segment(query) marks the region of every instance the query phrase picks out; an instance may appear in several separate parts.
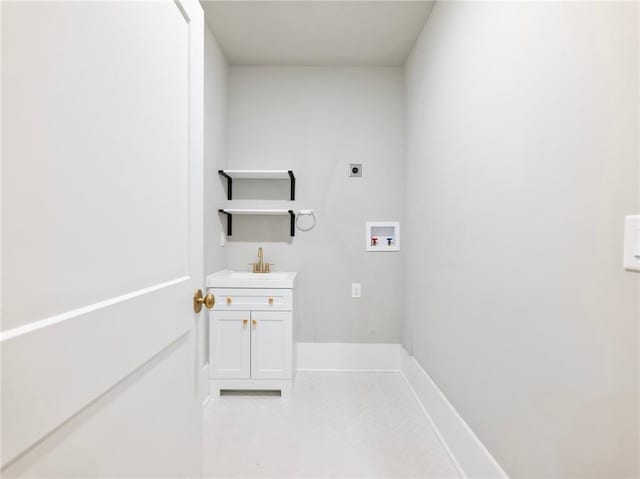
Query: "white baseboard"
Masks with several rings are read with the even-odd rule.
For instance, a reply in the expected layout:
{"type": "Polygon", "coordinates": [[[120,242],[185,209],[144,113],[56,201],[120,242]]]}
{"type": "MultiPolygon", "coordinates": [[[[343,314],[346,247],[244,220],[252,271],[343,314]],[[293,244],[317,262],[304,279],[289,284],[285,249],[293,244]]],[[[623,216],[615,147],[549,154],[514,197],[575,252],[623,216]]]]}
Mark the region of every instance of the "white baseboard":
{"type": "Polygon", "coordinates": [[[332,343],[297,343],[297,371],[392,371],[399,372],[401,364],[401,345],[397,344],[332,343]]]}
{"type": "Polygon", "coordinates": [[[445,445],[461,473],[467,478],[497,478],[508,479],[507,475],[497,462],[419,363],[402,348],[401,355],[401,371],[410,388],[427,416],[435,427],[436,431],[445,445]]]}
{"type": "Polygon", "coordinates": [[[414,358],[410,356],[401,344],[322,343],[297,343],[297,371],[375,372],[398,372],[402,375],[457,467],[465,478],[495,478],[508,479],[507,475],[426,372],[414,358]]]}

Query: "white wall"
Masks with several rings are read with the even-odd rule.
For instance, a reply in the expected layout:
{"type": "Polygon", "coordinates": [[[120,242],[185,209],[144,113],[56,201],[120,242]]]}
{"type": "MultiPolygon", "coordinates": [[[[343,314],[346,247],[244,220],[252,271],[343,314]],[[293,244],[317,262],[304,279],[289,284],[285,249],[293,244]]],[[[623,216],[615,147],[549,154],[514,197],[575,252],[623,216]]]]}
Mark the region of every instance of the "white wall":
{"type": "Polygon", "coordinates": [[[314,208],[318,219],[316,228],[309,232],[297,231],[294,239],[289,238],[289,218],[234,217],[233,234],[226,246],[229,268],[247,270],[250,262],[255,261],[258,246],[264,246],[266,260],[274,263],[277,270],[299,271],[301,328],[298,340],[310,342],[399,342],[401,336],[403,253],[365,253],[365,220],[403,220],[404,142],[404,119],[403,72],[399,68],[230,67],[228,125],[228,168],[293,169],[297,179],[296,202],[288,201],[289,181],[234,181],[234,206],[314,208]],[[364,163],[363,178],[347,177],[349,163],[364,163]],[[362,282],[362,299],[351,299],[351,282],[362,282]]]}
{"type": "Polygon", "coordinates": [[[222,186],[218,180],[218,170],[226,167],[226,140],[227,84],[228,68],[226,59],[215,38],[206,25],[205,28],[204,132],[204,241],[205,275],[224,269],[226,262],[224,250],[219,247],[220,235],[224,228],[217,213],[220,204],[227,198],[222,186]]]}
{"type": "Polygon", "coordinates": [[[622,271],[622,217],[639,210],[638,4],[597,2],[469,3],[437,3],[406,66],[408,135],[406,248],[407,262],[407,316],[416,357],[508,473],[514,477],[638,477],[638,350],[639,276],[622,271]]]}

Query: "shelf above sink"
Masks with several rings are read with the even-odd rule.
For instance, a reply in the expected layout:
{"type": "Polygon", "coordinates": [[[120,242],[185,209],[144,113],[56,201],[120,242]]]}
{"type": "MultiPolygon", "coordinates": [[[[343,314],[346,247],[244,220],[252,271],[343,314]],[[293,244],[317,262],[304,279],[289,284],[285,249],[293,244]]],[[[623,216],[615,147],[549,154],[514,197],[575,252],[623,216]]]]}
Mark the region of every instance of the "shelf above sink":
{"type": "Polygon", "coordinates": [[[219,213],[224,213],[227,217],[227,236],[232,236],[232,221],[233,215],[249,215],[264,216],[262,215],[270,216],[289,215],[290,219],[290,236],[295,236],[295,214],[293,210],[285,209],[249,209],[227,208],[219,209],[219,213]]]}
{"type": "Polygon", "coordinates": [[[294,210],[282,209],[247,209],[229,208],[219,209],[219,212],[230,214],[247,215],[287,215],[294,210]]]}
{"type": "Polygon", "coordinates": [[[294,173],[290,170],[238,170],[224,169],[219,171],[219,173],[223,173],[233,179],[290,179],[290,174],[294,173]]]}
{"type": "Polygon", "coordinates": [[[227,199],[232,201],[232,191],[233,179],[289,179],[291,183],[290,196],[291,201],[295,201],[295,176],[292,170],[240,170],[222,169],[217,172],[222,176],[227,179],[227,199]]]}

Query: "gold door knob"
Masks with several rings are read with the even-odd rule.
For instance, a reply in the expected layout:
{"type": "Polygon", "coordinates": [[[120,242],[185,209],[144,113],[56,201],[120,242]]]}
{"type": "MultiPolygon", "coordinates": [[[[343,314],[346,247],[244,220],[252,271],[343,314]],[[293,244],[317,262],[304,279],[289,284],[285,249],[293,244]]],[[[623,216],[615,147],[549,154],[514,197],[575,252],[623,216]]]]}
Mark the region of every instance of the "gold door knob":
{"type": "Polygon", "coordinates": [[[230,305],[232,303],[232,299],[231,297],[227,297],[226,300],[227,305],[230,305]]]}
{"type": "Polygon", "coordinates": [[[194,293],[193,300],[193,307],[195,313],[199,313],[202,309],[203,303],[208,309],[212,309],[215,304],[215,298],[213,294],[208,292],[206,296],[203,296],[203,293],[201,289],[197,289],[194,293]]]}

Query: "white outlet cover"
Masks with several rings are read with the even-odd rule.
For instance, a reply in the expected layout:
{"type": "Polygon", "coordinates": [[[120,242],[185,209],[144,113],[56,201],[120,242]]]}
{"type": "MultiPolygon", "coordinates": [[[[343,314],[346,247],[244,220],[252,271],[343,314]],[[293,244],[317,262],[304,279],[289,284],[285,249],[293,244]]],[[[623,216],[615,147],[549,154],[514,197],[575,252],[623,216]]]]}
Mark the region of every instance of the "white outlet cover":
{"type": "Polygon", "coordinates": [[[363,170],[362,164],[350,164],[349,167],[349,177],[362,177],[362,168],[363,170]]]}
{"type": "Polygon", "coordinates": [[[640,272],[640,215],[625,216],[624,250],[624,268],[629,271],[633,271],[640,272]]]}

